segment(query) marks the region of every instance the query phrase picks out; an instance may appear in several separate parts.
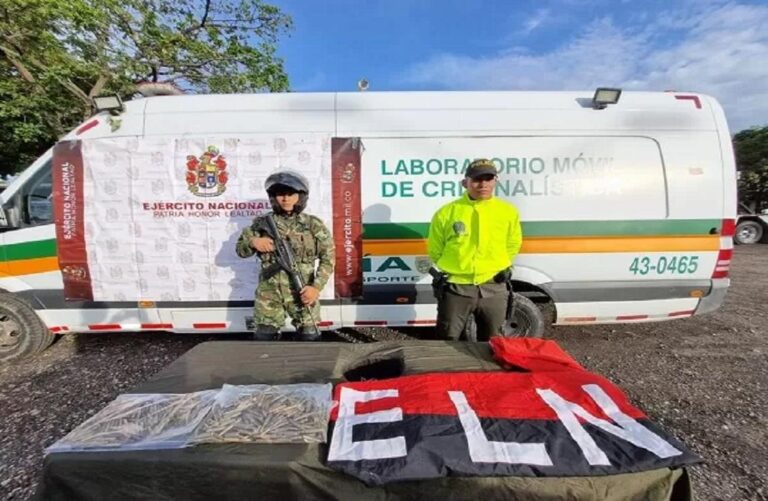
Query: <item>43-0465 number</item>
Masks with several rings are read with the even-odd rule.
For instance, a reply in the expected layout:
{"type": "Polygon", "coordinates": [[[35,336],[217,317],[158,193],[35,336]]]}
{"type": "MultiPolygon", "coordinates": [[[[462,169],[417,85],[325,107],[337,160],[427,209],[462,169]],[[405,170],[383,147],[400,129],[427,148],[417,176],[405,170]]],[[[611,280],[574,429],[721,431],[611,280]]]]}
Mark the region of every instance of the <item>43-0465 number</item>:
{"type": "Polygon", "coordinates": [[[642,257],[635,257],[629,267],[629,271],[636,275],[646,275],[650,273],[661,274],[692,274],[696,272],[698,268],[698,262],[699,256],[661,256],[652,258],[647,256],[642,257]]]}

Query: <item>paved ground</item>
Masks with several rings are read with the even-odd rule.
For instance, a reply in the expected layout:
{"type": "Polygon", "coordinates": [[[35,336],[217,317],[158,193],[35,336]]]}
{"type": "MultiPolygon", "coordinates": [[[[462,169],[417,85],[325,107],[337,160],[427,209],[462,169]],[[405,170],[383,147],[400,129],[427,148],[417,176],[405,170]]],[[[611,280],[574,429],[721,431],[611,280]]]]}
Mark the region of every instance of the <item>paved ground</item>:
{"type": "MultiPolygon", "coordinates": [[[[706,461],[691,470],[698,499],[768,499],[768,358],[768,245],[737,247],[732,268],[733,283],[724,308],[710,315],[662,323],[553,329],[551,335],[582,364],[614,381],[627,392],[631,400],[654,420],[683,441],[706,461]]],[[[30,499],[42,465],[42,451],[120,393],[145,380],[199,342],[222,337],[155,334],[101,335],[66,336],[33,361],[0,365],[0,499],[30,499]]],[[[415,333],[374,329],[357,332],[346,332],[337,338],[361,341],[410,337],[415,333]]]]}

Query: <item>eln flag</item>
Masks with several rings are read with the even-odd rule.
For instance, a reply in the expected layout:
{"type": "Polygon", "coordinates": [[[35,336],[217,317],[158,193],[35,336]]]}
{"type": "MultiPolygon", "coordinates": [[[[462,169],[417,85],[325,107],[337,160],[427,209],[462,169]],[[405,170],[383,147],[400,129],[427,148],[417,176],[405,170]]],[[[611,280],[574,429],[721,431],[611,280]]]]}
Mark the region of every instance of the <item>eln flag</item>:
{"type": "Polygon", "coordinates": [[[631,405],[621,390],[601,376],[588,372],[551,341],[497,338],[491,342],[496,357],[502,365],[515,367],[517,371],[435,373],[380,380],[338,384],[333,393],[339,404],[332,413],[332,434],[328,456],[328,466],[352,475],[371,485],[381,485],[389,482],[450,476],[599,476],[687,465],[700,461],[680,443],[649,421],[643,412],[631,405]]]}

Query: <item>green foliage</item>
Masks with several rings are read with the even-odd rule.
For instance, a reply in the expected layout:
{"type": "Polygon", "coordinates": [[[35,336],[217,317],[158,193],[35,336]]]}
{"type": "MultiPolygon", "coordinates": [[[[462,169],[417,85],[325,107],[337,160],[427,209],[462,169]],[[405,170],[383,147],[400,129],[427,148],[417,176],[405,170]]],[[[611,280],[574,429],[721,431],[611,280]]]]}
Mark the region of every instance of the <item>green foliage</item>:
{"type": "Polygon", "coordinates": [[[91,97],[105,93],[118,93],[125,99],[133,96],[137,82],[168,82],[187,92],[210,93],[284,91],[288,89],[288,78],[276,50],[279,38],[291,29],[291,19],[277,8],[256,0],[0,0],[0,119],[2,124],[0,174],[22,169],[56,140],[92,113],[91,97]]]}
{"type": "Polygon", "coordinates": [[[739,188],[739,200],[757,211],[768,209],[768,126],[748,129],[742,131],[735,135],[733,140],[736,156],[737,167],[740,171],[739,188]]]}

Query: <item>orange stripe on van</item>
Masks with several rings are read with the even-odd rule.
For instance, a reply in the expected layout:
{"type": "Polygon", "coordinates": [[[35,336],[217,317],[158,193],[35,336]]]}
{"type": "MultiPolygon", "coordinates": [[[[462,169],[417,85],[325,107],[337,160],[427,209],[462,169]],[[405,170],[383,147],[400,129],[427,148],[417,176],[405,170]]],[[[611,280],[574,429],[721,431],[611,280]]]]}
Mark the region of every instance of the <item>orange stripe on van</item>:
{"type": "MultiPolygon", "coordinates": [[[[645,252],[696,251],[718,251],[720,246],[719,235],[712,236],[680,236],[646,237],[540,237],[524,238],[520,254],[579,253],[645,252]]],[[[363,240],[363,253],[370,255],[427,255],[427,249],[426,240],[417,239],[407,240],[363,240]]]]}
{"type": "Polygon", "coordinates": [[[55,271],[59,270],[58,258],[55,256],[48,257],[8,261],[0,267],[0,273],[10,276],[25,275],[55,271]]]}

